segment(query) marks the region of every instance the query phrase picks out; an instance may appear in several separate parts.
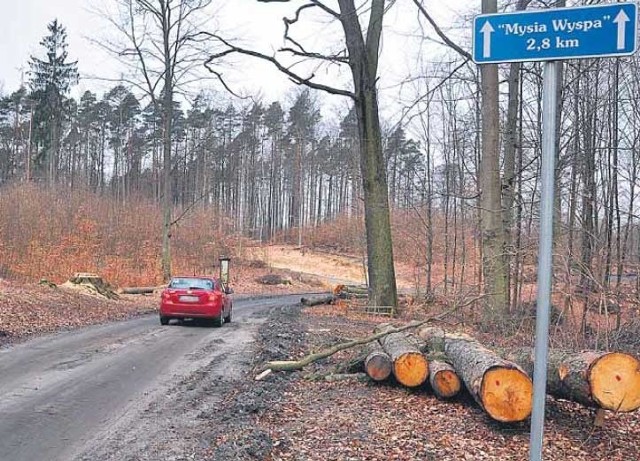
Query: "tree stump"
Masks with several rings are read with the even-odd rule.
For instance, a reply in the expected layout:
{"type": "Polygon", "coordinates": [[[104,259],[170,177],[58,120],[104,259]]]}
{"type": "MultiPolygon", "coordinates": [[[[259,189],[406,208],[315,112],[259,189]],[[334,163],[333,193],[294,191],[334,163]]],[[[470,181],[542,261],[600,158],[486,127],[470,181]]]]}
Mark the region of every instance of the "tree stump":
{"type": "Polygon", "coordinates": [[[106,281],[102,279],[99,275],[90,273],[75,273],[69,280],[62,285],[68,287],[68,288],[79,289],[88,293],[104,297],[108,299],[115,300],[119,299],[119,296],[106,281]]]}

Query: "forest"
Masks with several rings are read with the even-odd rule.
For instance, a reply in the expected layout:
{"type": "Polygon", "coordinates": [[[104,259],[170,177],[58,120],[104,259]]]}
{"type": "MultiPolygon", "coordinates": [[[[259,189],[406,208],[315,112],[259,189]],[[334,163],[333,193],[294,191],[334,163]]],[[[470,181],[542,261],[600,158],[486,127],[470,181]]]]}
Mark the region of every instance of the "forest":
{"type": "MultiPolygon", "coordinates": [[[[60,254],[84,255],[85,269],[105,273],[119,283],[144,279],[160,280],[166,272],[158,229],[164,227],[174,243],[175,265],[182,270],[207,270],[220,253],[233,252],[242,260],[242,246],[254,242],[286,242],[299,246],[318,246],[363,255],[366,241],[363,235],[364,207],[356,109],[345,104],[341,113],[328,115],[322,111],[323,91],[302,85],[278,101],[234,98],[214,83],[182,98],[177,87],[165,88],[161,72],[150,90],[121,81],[105,91],[72,95],[78,80],[77,64],[69,54],[64,25],[52,20],[37,54],[31,57],[25,84],[4,94],[0,103],[1,274],[29,280],[67,277],[65,264],[53,264],[60,254]],[[163,211],[164,200],[170,201],[171,219],[163,211]],[[185,250],[196,245],[205,252],[185,250]]],[[[554,299],[560,309],[581,309],[585,330],[587,310],[594,309],[620,316],[620,305],[637,305],[640,295],[640,221],[637,204],[640,158],[639,60],[636,56],[618,59],[567,61],[561,73],[555,218],[554,299]]],[[[415,286],[418,296],[478,296],[485,277],[482,261],[489,248],[482,222],[483,199],[482,92],[480,73],[462,47],[452,43],[442,48],[439,58],[421,64],[413,83],[417,95],[398,120],[382,120],[382,149],[392,220],[395,258],[415,266],[415,286]]],[[[499,238],[505,274],[507,311],[516,311],[531,300],[537,248],[540,186],[542,63],[517,63],[499,67],[499,174],[490,177],[500,194],[499,238]]],[[[426,25],[433,20],[418,0],[416,13],[426,25]]],[[[536,2],[519,0],[514,8],[536,7],[536,2]]],[[[210,2],[192,3],[194,15],[210,2]]],[[[193,70],[191,60],[186,60],[184,73],[193,70]]]]}

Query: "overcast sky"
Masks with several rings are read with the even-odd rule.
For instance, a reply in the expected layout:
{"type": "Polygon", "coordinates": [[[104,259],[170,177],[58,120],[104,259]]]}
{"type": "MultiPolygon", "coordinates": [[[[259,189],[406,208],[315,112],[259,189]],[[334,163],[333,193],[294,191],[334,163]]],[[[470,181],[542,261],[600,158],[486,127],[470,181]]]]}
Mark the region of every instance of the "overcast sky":
{"type": "MultiPolygon", "coordinates": [[[[0,30],[4,36],[0,40],[0,88],[4,94],[13,91],[20,85],[21,69],[28,70],[29,55],[41,53],[40,39],[47,33],[46,24],[56,17],[68,30],[70,59],[78,60],[82,79],[76,92],[80,93],[87,89],[98,90],[105,85],[89,78],[95,74],[117,76],[120,71],[115,60],[90,42],[87,38],[106,36],[111,32],[106,21],[95,14],[95,5],[108,4],[109,0],[3,0],[0,22],[0,30]]],[[[258,3],[254,0],[218,0],[213,27],[228,37],[242,39],[244,44],[257,47],[267,52],[282,45],[282,18],[296,9],[290,5],[258,3]]],[[[384,58],[381,72],[387,76],[384,84],[390,87],[415,67],[417,49],[414,36],[417,32],[416,11],[410,0],[399,0],[385,19],[384,58]]],[[[247,92],[260,93],[266,100],[280,97],[292,86],[286,79],[265,66],[253,63],[237,65],[235,71],[227,69],[231,84],[247,92]]],[[[446,29],[457,23],[457,28],[450,33],[470,37],[470,23],[463,23],[461,17],[468,14],[470,1],[460,0],[426,0],[426,4],[446,29]]],[[[298,28],[298,36],[319,46],[334,39],[329,25],[317,24],[309,29],[298,28]]],[[[442,52],[434,49],[434,53],[442,52]]]]}

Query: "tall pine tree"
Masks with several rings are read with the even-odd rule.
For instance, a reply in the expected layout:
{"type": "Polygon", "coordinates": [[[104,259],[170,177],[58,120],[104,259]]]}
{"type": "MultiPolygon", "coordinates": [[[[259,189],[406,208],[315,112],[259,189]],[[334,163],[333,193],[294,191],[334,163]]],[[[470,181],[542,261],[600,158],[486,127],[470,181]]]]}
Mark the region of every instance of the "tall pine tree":
{"type": "Polygon", "coordinates": [[[36,104],[34,123],[34,134],[38,149],[36,165],[40,167],[46,165],[48,170],[47,176],[50,183],[56,181],[60,150],[63,122],[69,111],[67,96],[72,86],[77,83],[79,76],[77,68],[77,61],[68,62],[67,41],[66,30],[56,19],[47,26],[49,34],[39,43],[45,48],[46,57],[42,59],[32,56],[30,62],[30,82],[31,96],[36,104]]]}

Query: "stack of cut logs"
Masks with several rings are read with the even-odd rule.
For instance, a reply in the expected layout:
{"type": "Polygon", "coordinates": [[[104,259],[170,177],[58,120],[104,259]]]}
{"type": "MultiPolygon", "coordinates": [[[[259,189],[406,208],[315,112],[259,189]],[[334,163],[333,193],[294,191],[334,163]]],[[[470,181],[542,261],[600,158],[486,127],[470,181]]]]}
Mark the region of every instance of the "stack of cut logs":
{"type": "Polygon", "coordinates": [[[340,299],[364,299],[368,298],[368,290],[366,286],[348,285],[338,284],[340,285],[335,286],[331,294],[323,297],[308,298],[304,297],[301,298],[301,304],[308,307],[313,306],[329,304],[333,304],[340,299]]]}
{"type": "MultiPolygon", "coordinates": [[[[371,343],[367,352],[363,357],[362,366],[370,378],[376,381],[383,381],[392,374],[398,382],[407,387],[421,386],[428,380],[435,394],[441,398],[451,398],[460,392],[463,384],[475,400],[490,417],[501,422],[515,422],[524,420],[531,414],[532,398],[533,355],[530,349],[510,350],[500,355],[482,345],[472,337],[462,333],[450,333],[435,327],[424,326],[414,334],[398,332],[388,334],[371,343]]],[[[628,412],[640,408],[640,362],[633,356],[617,352],[563,352],[551,350],[549,357],[547,392],[557,397],[574,401],[588,406],[619,412],[628,412]]],[[[375,329],[377,334],[395,330],[389,325],[382,325],[375,329]]]]}

